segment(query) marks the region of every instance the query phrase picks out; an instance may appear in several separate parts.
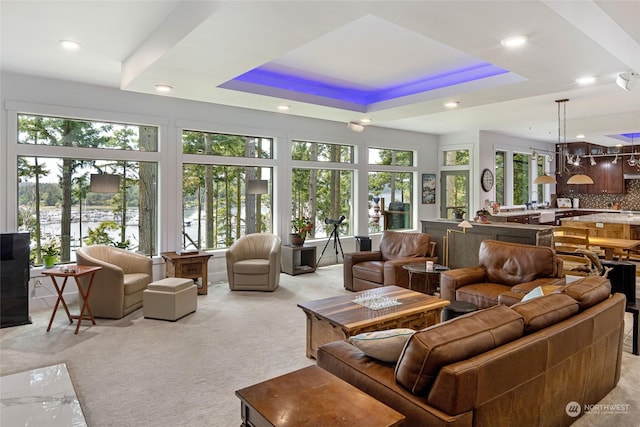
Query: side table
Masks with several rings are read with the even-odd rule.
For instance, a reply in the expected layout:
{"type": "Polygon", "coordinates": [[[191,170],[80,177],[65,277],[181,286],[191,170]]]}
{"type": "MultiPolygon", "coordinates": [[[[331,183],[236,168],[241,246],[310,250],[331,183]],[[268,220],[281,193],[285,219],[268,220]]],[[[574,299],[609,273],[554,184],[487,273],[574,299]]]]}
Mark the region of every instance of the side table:
{"type": "Polygon", "coordinates": [[[236,396],[241,400],[242,427],[257,426],[277,426],[282,427],[306,425],[341,426],[397,426],[404,420],[405,416],[392,409],[343,380],[314,365],[235,391],[236,396]]]}
{"type": "Polygon", "coordinates": [[[281,271],[287,274],[292,275],[315,272],[316,270],[316,246],[300,246],[282,245],[281,266],[281,271]]]}
{"type": "Polygon", "coordinates": [[[75,332],[77,335],[79,330],[82,320],[90,320],[94,326],[96,323],[89,304],[89,298],[96,272],[103,268],[99,266],[63,266],[48,270],[44,270],[42,274],[51,277],[58,296],[46,331],[49,332],[60,302],[61,302],[64,309],[70,322],[73,323],[73,318],[78,320],[75,332]],[[79,315],[71,315],[64,299],[63,294],[65,287],[70,276],[75,279],[81,299],[81,309],[79,315]],[[79,281],[79,278],[86,275],[90,275],[89,283],[85,292],[79,281]],[[61,286],[58,285],[57,278],[64,278],[61,286]]]}
{"type": "Polygon", "coordinates": [[[199,251],[194,253],[189,253],[179,254],[175,252],[164,252],[160,254],[166,262],[166,276],[170,277],[189,278],[194,279],[201,278],[202,284],[198,289],[198,295],[207,295],[208,291],[208,261],[213,255],[203,251],[199,251]]]}
{"type": "Polygon", "coordinates": [[[404,269],[408,270],[409,278],[409,289],[413,291],[413,274],[415,273],[425,275],[425,289],[424,293],[431,295],[434,295],[439,292],[439,277],[441,272],[449,270],[448,267],[435,263],[432,270],[427,270],[425,261],[412,263],[403,265],[404,269]]]}

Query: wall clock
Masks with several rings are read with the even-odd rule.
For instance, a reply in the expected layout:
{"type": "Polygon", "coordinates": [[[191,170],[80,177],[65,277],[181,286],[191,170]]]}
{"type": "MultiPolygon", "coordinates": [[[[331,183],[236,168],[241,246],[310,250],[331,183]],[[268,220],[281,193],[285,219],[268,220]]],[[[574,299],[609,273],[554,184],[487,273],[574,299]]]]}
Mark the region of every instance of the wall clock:
{"type": "Polygon", "coordinates": [[[488,192],[492,189],[494,182],[494,176],[491,170],[486,168],[482,171],[481,178],[481,184],[483,191],[488,192]]]}

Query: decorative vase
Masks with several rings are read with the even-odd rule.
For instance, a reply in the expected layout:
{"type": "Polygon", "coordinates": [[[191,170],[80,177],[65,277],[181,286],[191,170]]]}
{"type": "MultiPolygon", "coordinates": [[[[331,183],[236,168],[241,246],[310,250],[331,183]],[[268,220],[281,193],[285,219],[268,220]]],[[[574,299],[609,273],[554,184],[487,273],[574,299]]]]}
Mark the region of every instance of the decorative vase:
{"type": "Polygon", "coordinates": [[[47,268],[54,267],[57,257],[56,255],[51,255],[47,256],[43,256],[43,261],[44,267],[49,267],[47,268]]]}
{"type": "Polygon", "coordinates": [[[298,233],[291,233],[289,238],[291,246],[303,246],[304,244],[305,239],[301,237],[298,233]]]}

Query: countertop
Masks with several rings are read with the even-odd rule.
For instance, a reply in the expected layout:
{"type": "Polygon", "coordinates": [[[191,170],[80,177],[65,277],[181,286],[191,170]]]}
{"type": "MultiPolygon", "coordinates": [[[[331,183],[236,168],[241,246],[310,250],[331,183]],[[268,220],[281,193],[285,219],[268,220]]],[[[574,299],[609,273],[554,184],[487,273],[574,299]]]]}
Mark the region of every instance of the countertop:
{"type": "MultiPolygon", "coordinates": [[[[570,211],[599,212],[599,214],[595,214],[593,215],[607,214],[611,216],[620,215],[622,211],[618,210],[608,209],[569,208],[568,208],[538,208],[540,209],[521,210],[517,210],[506,212],[501,212],[496,214],[492,214],[491,216],[502,217],[508,217],[524,215],[534,215],[544,213],[560,213],[570,211]]],[[[640,214],[635,215],[640,219],[640,214]]]]}
{"type": "Polygon", "coordinates": [[[564,219],[570,221],[590,222],[607,223],[625,224],[634,225],[640,225],[640,213],[610,213],[602,213],[587,215],[579,216],[575,216],[564,219]]]}

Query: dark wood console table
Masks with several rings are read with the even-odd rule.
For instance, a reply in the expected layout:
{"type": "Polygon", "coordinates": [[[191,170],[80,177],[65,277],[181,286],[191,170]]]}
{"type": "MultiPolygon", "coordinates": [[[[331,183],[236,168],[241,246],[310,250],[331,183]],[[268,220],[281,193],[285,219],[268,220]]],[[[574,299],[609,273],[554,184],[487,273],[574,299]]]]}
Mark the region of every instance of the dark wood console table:
{"type": "Polygon", "coordinates": [[[189,278],[194,279],[201,278],[202,284],[198,289],[198,295],[207,295],[208,291],[208,261],[213,255],[203,251],[198,251],[200,252],[179,254],[175,252],[166,252],[160,253],[166,263],[166,276],[170,277],[189,278]]]}

